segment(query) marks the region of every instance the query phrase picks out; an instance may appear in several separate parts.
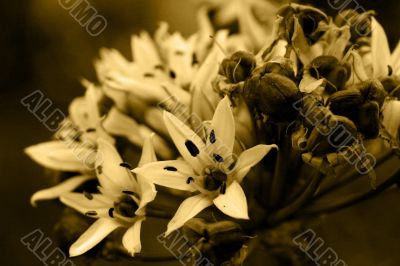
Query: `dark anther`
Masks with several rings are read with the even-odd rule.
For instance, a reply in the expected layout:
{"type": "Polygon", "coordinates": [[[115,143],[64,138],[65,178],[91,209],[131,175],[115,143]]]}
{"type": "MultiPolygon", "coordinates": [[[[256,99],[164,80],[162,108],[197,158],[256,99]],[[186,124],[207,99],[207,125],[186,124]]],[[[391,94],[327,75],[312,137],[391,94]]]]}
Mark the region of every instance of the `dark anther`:
{"type": "Polygon", "coordinates": [[[178,169],[172,166],[167,166],[163,168],[165,169],[164,170],[176,172],[177,170],[178,169]]]}
{"type": "Polygon", "coordinates": [[[112,218],[114,218],[114,213],[113,215],[114,209],[115,208],[110,208],[108,211],[108,215],[112,218]]]}
{"type": "Polygon", "coordinates": [[[211,130],[209,138],[210,142],[210,143],[214,144],[216,141],[215,131],[213,130],[211,130]]]}
{"type": "Polygon", "coordinates": [[[154,74],[149,72],[147,72],[142,75],[145,77],[150,78],[154,77],[154,74]]]}
{"type": "Polygon", "coordinates": [[[129,163],[125,162],[121,163],[120,162],[120,166],[126,168],[130,170],[134,169],[133,168],[129,163]]]}
{"type": "Polygon", "coordinates": [[[185,145],[189,152],[193,157],[196,157],[199,153],[199,149],[197,147],[192,141],[188,140],[185,143],[185,145]]]}
{"type": "Polygon", "coordinates": [[[171,71],[170,69],[169,74],[172,79],[175,79],[176,78],[176,74],[172,69],[171,71]]]}
{"type": "Polygon", "coordinates": [[[96,169],[98,173],[98,174],[102,174],[102,167],[100,164],[96,169]]]}
{"type": "Polygon", "coordinates": [[[191,184],[189,183],[195,180],[194,179],[193,177],[189,177],[186,182],[187,184],[191,184]]]}
{"type": "Polygon", "coordinates": [[[86,129],[86,131],[87,133],[94,132],[97,130],[94,128],[90,128],[86,129]]]}
{"type": "Polygon", "coordinates": [[[95,211],[89,211],[84,214],[87,216],[97,216],[97,212],[95,211]]]}
{"type": "Polygon", "coordinates": [[[93,199],[93,195],[90,193],[86,191],[84,191],[83,194],[87,199],[92,200],[93,199]]]}
{"type": "Polygon", "coordinates": [[[215,154],[214,152],[213,156],[215,160],[215,161],[219,162],[223,162],[225,160],[222,158],[223,157],[218,154],[215,154]]]}

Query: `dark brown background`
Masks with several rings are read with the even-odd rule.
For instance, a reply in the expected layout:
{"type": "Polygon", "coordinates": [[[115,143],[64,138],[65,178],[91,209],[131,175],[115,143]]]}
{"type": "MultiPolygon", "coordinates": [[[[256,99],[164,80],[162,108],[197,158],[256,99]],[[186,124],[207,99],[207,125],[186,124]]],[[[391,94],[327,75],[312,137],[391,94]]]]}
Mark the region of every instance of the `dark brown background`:
{"type": "MultiPolygon", "coordinates": [[[[54,102],[54,106],[66,112],[67,105],[73,98],[82,94],[83,90],[77,81],[82,77],[94,80],[93,60],[101,47],[114,47],[130,57],[130,35],[144,28],[152,33],[161,19],[170,22],[172,29],[178,29],[186,35],[195,30],[194,10],[189,1],[183,0],[130,0],[109,1],[105,0],[91,0],[90,2],[108,21],[108,28],[99,37],[92,37],[54,0],[36,0],[34,1],[2,1],[0,5],[0,38],[1,63],[0,78],[1,82],[0,95],[1,148],[0,153],[0,193],[2,202],[0,241],[1,259],[5,265],[44,265],[20,243],[20,238],[36,228],[42,229],[48,236],[52,237],[52,227],[57,220],[59,210],[51,203],[40,204],[38,208],[32,208],[29,204],[29,197],[35,191],[49,185],[49,181],[44,174],[43,170],[22,153],[23,148],[29,145],[50,139],[51,133],[30,113],[20,103],[20,99],[32,91],[39,89],[54,102]]],[[[400,241],[400,210],[399,206],[400,194],[398,190],[392,190],[379,198],[326,217],[322,225],[317,228],[320,234],[333,249],[350,265],[374,266],[379,265],[394,266],[400,264],[400,255],[397,251],[400,241]]],[[[388,32],[392,47],[400,37],[400,6],[397,0],[386,1],[357,1],[367,9],[373,8],[378,11],[378,18],[388,32]]],[[[144,239],[144,249],[153,250],[151,237],[144,239]]],[[[310,1],[327,7],[326,1],[310,1]]],[[[164,229],[159,226],[155,226],[160,233],[164,229]]],[[[101,261],[95,265],[104,265],[101,261]]],[[[332,9],[326,8],[327,13],[332,9]]]]}

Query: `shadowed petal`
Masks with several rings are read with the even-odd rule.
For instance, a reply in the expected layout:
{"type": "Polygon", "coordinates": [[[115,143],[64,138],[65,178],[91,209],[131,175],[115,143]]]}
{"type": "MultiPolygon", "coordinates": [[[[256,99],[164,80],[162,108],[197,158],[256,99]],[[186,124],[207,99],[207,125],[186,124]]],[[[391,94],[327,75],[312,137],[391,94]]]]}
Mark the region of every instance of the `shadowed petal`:
{"type": "Polygon", "coordinates": [[[248,213],[247,202],[245,194],[239,183],[233,180],[233,183],[227,187],[225,194],[221,194],[216,198],[213,201],[217,208],[227,215],[239,219],[249,219],[248,213]]]}
{"type": "Polygon", "coordinates": [[[168,227],[165,236],[168,236],[172,232],[178,229],[183,226],[185,222],[194,217],[204,209],[213,204],[211,199],[207,197],[202,194],[198,194],[198,195],[190,197],[184,200],[179,207],[176,213],[169,223],[168,222],[168,227]]]}
{"type": "Polygon", "coordinates": [[[398,137],[398,132],[400,125],[400,101],[395,100],[391,100],[391,101],[386,102],[383,108],[383,124],[388,132],[389,132],[391,136],[397,139],[398,137]]]}
{"type": "Polygon", "coordinates": [[[390,58],[390,50],[386,34],[383,28],[372,15],[371,27],[372,31],[371,44],[372,64],[373,68],[373,74],[374,78],[382,77],[388,75],[388,65],[391,63],[390,58]]]}
{"type": "Polygon", "coordinates": [[[77,241],[73,243],[69,250],[70,257],[78,256],[84,253],[92,248],[105,238],[108,235],[118,227],[121,225],[114,220],[105,218],[100,218],[95,222],[81,235],[77,241]]]}
{"type": "Polygon", "coordinates": [[[31,200],[30,200],[32,205],[36,207],[36,201],[43,200],[55,199],[68,192],[72,191],[87,181],[95,178],[95,176],[83,175],[78,176],[72,177],[57,185],[49,188],[38,191],[32,195],[31,200]]]}
{"type": "Polygon", "coordinates": [[[131,255],[133,257],[135,253],[139,253],[141,250],[141,242],[140,237],[141,225],[144,220],[145,219],[140,219],[134,223],[125,233],[123,236],[122,241],[123,245],[128,251],[131,255]]]}
{"type": "Polygon", "coordinates": [[[278,148],[278,146],[274,144],[270,145],[266,145],[260,144],[244,151],[240,155],[233,171],[233,179],[240,183],[253,166],[254,166],[258,163],[263,159],[265,155],[267,155],[272,148],[278,148]]]}
{"type": "Polygon", "coordinates": [[[182,190],[191,191],[195,191],[192,185],[187,182],[189,177],[195,178],[195,175],[191,166],[186,162],[182,160],[172,160],[168,161],[163,161],[147,164],[142,167],[131,170],[136,174],[144,177],[155,184],[171,188],[182,190]]]}

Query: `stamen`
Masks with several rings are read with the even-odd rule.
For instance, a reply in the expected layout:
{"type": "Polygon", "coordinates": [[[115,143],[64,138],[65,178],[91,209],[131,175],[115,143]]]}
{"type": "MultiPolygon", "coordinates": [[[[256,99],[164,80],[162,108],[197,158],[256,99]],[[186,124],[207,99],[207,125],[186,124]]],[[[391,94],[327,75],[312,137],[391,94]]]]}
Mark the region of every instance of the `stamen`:
{"type": "Polygon", "coordinates": [[[121,163],[120,162],[120,166],[126,168],[130,170],[134,169],[133,168],[129,163],[125,162],[121,163]]]}
{"type": "Polygon", "coordinates": [[[171,71],[170,69],[169,74],[172,79],[175,79],[176,78],[176,74],[172,69],[171,71]]]}
{"type": "Polygon", "coordinates": [[[196,145],[190,140],[186,140],[185,145],[189,152],[193,157],[196,157],[199,153],[200,152],[196,145]]]}
{"type": "Polygon", "coordinates": [[[97,216],[98,215],[96,211],[89,211],[84,214],[87,216],[97,216]]]}
{"type": "Polygon", "coordinates": [[[172,166],[167,166],[163,168],[165,169],[164,170],[176,172],[177,170],[178,169],[172,166]]]}
{"type": "Polygon", "coordinates": [[[151,78],[155,76],[153,73],[147,72],[143,74],[144,77],[151,78]]]}
{"type": "Polygon", "coordinates": [[[102,167],[100,164],[96,169],[98,173],[98,174],[102,174],[102,167]]]}
{"type": "Polygon", "coordinates": [[[188,184],[190,184],[193,180],[194,182],[194,178],[193,177],[189,177],[186,182],[188,184]]]}
{"type": "Polygon", "coordinates": [[[87,133],[94,132],[97,130],[94,128],[90,128],[86,129],[86,131],[87,133]]]}
{"type": "Polygon", "coordinates": [[[112,218],[114,218],[114,213],[113,215],[114,209],[115,208],[110,208],[108,212],[108,215],[112,218]]]}
{"type": "Polygon", "coordinates": [[[87,199],[92,200],[93,199],[93,195],[90,193],[86,191],[84,191],[83,194],[87,199]]]}

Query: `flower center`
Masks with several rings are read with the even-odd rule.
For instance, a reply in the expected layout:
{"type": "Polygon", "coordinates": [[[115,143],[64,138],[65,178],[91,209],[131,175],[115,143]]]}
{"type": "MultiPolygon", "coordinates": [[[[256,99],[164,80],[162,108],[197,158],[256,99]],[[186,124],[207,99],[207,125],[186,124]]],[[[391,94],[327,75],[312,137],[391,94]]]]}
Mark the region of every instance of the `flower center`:
{"type": "Polygon", "coordinates": [[[220,169],[211,168],[206,168],[204,171],[205,180],[204,181],[204,188],[210,191],[213,191],[219,188],[221,193],[224,194],[226,189],[227,174],[220,170],[220,169]]]}
{"type": "Polygon", "coordinates": [[[124,217],[132,218],[135,217],[135,212],[138,208],[138,205],[133,198],[128,195],[124,195],[119,198],[119,201],[115,202],[114,203],[114,208],[117,213],[124,217]]]}

